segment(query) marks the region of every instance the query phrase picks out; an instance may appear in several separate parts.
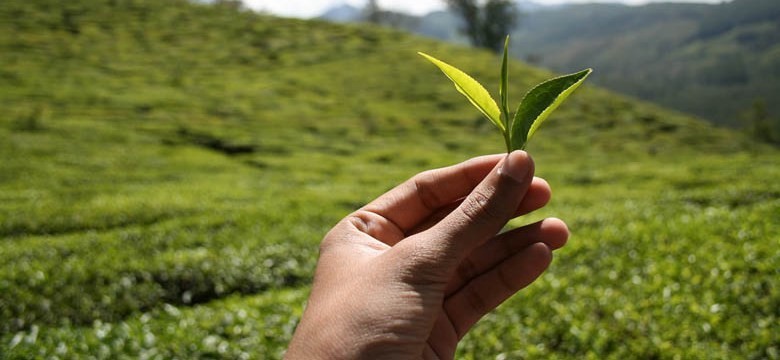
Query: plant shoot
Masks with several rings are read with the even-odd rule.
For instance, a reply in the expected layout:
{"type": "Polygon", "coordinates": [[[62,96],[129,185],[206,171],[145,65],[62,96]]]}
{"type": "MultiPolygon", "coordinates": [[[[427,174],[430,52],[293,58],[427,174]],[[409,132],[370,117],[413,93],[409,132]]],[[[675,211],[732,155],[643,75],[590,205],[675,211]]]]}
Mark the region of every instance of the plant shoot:
{"type": "Polygon", "coordinates": [[[422,52],[417,52],[438,67],[454,84],[456,89],[490,121],[502,132],[506,146],[507,152],[520,149],[525,149],[528,141],[554,110],[575,90],[580,86],[593,70],[587,69],[571,74],[551,79],[541,83],[530,90],[523,98],[514,114],[510,114],[508,104],[508,51],[509,35],[505,40],[501,71],[501,80],[499,88],[500,107],[483,86],[469,75],[455,67],[422,52]]]}

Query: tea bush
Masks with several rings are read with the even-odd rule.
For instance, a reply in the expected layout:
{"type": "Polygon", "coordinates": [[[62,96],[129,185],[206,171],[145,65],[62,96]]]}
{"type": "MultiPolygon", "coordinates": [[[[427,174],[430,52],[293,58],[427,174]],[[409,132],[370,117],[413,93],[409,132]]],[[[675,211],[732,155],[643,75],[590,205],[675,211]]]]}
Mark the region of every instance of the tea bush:
{"type": "MultiPolygon", "coordinates": [[[[223,6],[173,1],[0,1],[0,219],[0,358],[279,358],[300,315],[316,259],[318,241],[338,219],[416,172],[504,149],[495,132],[415,52],[421,49],[451,60],[486,85],[498,84],[494,55],[379,28],[275,18],[223,6]],[[18,124],[29,115],[38,118],[34,131],[18,124]]],[[[461,358],[616,358],[621,357],[778,358],[778,292],[776,285],[780,228],[779,152],[689,117],[586,85],[554,114],[529,147],[539,174],[549,180],[556,194],[547,209],[514,221],[514,226],[553,214],[566,220],[574,234],[543,279],[490,315],[466,338],[458,353],[461,358]]],[[[513,62],[510,89],[515,94],[553,74],[513,62]]]]}

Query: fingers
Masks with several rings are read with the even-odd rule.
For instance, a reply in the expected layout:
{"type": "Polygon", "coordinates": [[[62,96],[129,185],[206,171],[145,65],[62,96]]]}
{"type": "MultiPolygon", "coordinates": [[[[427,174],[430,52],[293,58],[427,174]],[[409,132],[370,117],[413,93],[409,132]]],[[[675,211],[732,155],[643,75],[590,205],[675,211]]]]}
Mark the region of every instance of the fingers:
{"type": "MultiPolygon", "coordinates": [[[[549,184],[543,178],[534,177],[532,182],[525,196],[522,200],[518,208],[513,217],[521,216],[539,209],[546,205],[549,201],[551,197],[551,190],[549,184]]],[[[431,215],[421,223],[406,234],[408,235],[415,234],[428,229],[443,219],[454,210],[462,204],[462,198],[461,200],[442,207],[431,215]]]]}
{"type": "Polygon", "coordinates": [[[444,308],[452,324],[459,339],[483,316],[495,308],[509,297],[535,280],[545,270],[552,260],[552,251],[545,243],[535,243],[506,259],[490,270],[472,280],[445,300],[444,308]]]}
{"type": "Polygon", "coordinates": [[[357,212],[369,212],[379,215],[395,225],[399,232],[406,233],[443,206],[450,204],[468,195],[493,168],[502,159],[502,155],[489,155],[471,159],[462,163],[448,167],[424,172],[417,175],[381,196],[357,212]]]}
{"type": "Polygon", "coordinates": [[[473,251],[467,258],[462,261],[455,272],[453,279],[448,284],[445,293],[448,296],[456,291],[473,279],[493,268],[508,258],[520,252],[532,244],[542,242],[552,250],[560,248],[565,244],[569,236],[568,228],[564,222],[556,218],[549,218],[541,221],[512,230],[499,235],[473,251]]]}
{"type": "Polygon", "coordinates": [[[484,179],[463,201],[460,205],[443,219],[427,231],[416,235],[414,241],[425,242],[434,251],[439,252],[442,258],[450,259],[462,259],[474,249],[499,232],[503,227],[515,214],[532,183],[533,175],[533,163],[527,153],[523,151],[516,151],[511,153],[492,171],[484,179]]]}
{"type": "Polygon", "coordinates": [[[521,202],[513,217],[524,215],[539,209],[545,206],[550,201],[552,192],[550,187],[546,180],[536,177],[534,177],[530,186],[525,196],[521,202]]]}

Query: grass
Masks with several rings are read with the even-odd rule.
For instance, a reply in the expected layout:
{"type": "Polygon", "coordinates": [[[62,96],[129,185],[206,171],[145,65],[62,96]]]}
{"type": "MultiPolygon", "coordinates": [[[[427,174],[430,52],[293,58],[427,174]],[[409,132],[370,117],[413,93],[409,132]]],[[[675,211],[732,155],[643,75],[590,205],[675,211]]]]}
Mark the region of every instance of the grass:
{"type": "MultiPolygon", "coordinates": [[[[0,256],[0,358],[278,358],[282,354],[306,298],[320,238],[343,216],[416,172],[503,150],[495,130],[414,53],[421,50],[452,60],[489,87],[499,82],[494,70],[501,61],[492,55],[381,29],[272,18],[220,6],[195,5],[180,1],[68,1],[0,2],[0,256]]],[[[540,175],[551,181],[555,198],[547,209],[513,222],[516,226],[551,214],[567,220],[574,234],[543,279],[485,319],[461,344],[460,358],[617,358],[621,357],[778,358],[778,340],[772,329],[777,322],[780,296],[774,284],[777,277],[780,199],[778,152],[692,118],[586,85],[554,114],[529,147],[540,175]]],[[[519,94],[552,74],[513,62],[510,93],[519,94]]]]}

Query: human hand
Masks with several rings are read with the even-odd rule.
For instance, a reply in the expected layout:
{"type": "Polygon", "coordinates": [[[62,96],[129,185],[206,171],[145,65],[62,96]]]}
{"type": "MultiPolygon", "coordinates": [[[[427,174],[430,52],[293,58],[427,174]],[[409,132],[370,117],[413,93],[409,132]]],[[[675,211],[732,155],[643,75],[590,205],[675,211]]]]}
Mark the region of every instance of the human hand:
{"type": "Polygon", "coordinates": [[[551,192],[547,182],[533,176],[533,163],[525,151],[515,151],[508,155],[494,155],[479,157],[454,166],[420,173],[342,220],[326,236],[320,245],[320,255],[308,304],[286,354],[287,359],[365,359],[400,358],[452,359],[459,341],[480,318],[536,279],[551,263],[551,251],[564,245],[568,237],[568,229],[562,221],[552,218],[499,234],[510,219],[543,207],[549,200],[551,192]]]}

